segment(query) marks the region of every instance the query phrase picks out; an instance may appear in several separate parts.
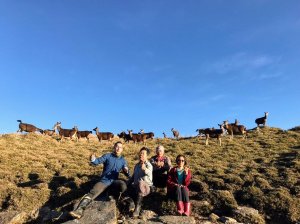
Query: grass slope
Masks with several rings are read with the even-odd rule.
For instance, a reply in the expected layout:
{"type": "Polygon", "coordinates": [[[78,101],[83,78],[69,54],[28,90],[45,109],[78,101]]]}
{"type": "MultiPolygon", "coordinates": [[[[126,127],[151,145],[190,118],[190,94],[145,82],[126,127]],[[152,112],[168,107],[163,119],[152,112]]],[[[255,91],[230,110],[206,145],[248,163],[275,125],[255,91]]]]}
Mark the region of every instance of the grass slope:
{"type": "MultiPolygon", "coordinates": [[[[155,139],[147,142],[147,146],[151,149],[154,156],[154,147],[160,144],[165,146],[167,154],[174,160],[178,154],[186,154],[193,174],[193,182],[191,186],[191,199],[193,203],[193,216],[208,215],[213,212],[230,216],[235,208],[239,205],[245,205],[257,209],[264,217],[267,223],[295,223],[300,221],[300,132],[286,131],[276,128],[263,128],[260,133],[252,131],[246,140],[236,136],[231,142],[228,137],[224,137],[222,147],[218,146],[216,139],[210,139],[210,146],[205,146],[203,138],[182,139],[178,141],[171,139],[155,139]]],[[[112,151],[113,142],[104,141],[100,144],[94,137],[89,143],[82,139],[80,142],[67,141],[60,143],[54,138],[36,134],[5,134],[0,137],[0,211],[22,211],[28,213],[28,220],[34,218],[34,212],[41,207],[46,206],[58,210],[71,210],[74,200],[80,197],[89,190],[102,170],[101,166],[94,167],[89,165],[89,155],[94,152],[98,155],[112,151]]],[[[153,210],[161,214],[175,214],[174,205],[161,199],[161,195],[154,195],[155,199],[147,199],[152,203],[145,202],[145,207],[153,210]]],[[[134,165],[137,161],[137,155],[142,144],[125,144],[124,154],[128,161],[132,172],[134,165]]]]}

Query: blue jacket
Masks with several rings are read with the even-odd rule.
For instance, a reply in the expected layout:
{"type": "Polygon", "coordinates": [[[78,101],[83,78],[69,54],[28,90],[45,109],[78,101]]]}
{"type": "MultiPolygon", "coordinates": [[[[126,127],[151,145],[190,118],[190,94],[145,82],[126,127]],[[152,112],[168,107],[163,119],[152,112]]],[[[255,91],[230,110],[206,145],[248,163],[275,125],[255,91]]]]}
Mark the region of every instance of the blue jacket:
{"type": "MultiPolygon", "coordinates": [[[[102,164],[104,164],[103,171],[100,177],[100,182],[104,183],[105,184],[110,185],[113,181],[118,179],[119,173],[123,168],[128,167],[127,162],[124,158],[123,156],[118,157],[113,153],[107,153],[102,156],[97,158],[93,161],[90,162],[95,165],[102,164]]],[[[125,173],[126,176],[129,176],[129,171],[127,174],[125,173]]]]}

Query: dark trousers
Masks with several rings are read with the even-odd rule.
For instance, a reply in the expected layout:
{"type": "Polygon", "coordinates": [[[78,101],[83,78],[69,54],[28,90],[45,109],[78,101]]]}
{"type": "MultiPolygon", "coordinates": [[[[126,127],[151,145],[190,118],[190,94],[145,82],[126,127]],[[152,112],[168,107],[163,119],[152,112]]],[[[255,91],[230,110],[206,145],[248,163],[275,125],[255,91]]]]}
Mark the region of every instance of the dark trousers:
{"type": "Polygon", "coordinates": [[[175,193],[175,200],[178,201],[189,202],[189,193],[187,188],[186,187],[182,187],[176,186],[175,193]]]}
{"type": "Polygon", "coordinates": [[[90,191],[87,196],[94,200],[96,198],[103,192],[107,189],[108,190],[108,194],[111,194],[118,197],[121,193],[125,192],[127,188],[125,181],[121,180],[116,180],[109,184],[105,184],[101,182],[96,183],[92,189],[90,191]]]}
{"type": "Polygon", "coordinates": [[[167,184],[167,174],[160,171],[153,171],[153,185],[158,188],[165,188],[167,184]]]}

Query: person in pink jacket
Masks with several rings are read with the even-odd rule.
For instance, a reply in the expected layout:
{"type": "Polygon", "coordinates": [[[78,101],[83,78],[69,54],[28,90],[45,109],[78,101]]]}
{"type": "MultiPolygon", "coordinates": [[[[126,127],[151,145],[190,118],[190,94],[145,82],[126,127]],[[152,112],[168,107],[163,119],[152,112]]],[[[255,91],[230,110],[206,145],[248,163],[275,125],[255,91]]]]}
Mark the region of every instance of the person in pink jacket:
{"type": "Polygon", "coordinates": [[[185,156],[183,155],[178,155],[176,159],[177,166],[173,167],[168,173],[167,188],[168,196],[176,200],[177,210],[180,215],[182,215],[189,216],[191,211],[191,206],[189,198],[189,191],[188,187],[190,183],[192,176],[190,169],[187,166],[187,161],[185,156]]]}

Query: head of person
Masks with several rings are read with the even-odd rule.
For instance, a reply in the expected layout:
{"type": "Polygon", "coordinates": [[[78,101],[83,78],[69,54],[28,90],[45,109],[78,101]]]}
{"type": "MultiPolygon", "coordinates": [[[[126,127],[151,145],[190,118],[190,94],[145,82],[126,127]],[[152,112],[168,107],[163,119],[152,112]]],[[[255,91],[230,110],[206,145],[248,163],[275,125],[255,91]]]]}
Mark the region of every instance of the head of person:
{"type": "Polygon", "coordinates": [[[176,165],[177,163],[178,167],[182,167],[187,165],[187,161],[185,156],[183,155],[178,155],[176,158],[176,165]]]}
{"type": "Polygon", "coordinates": [[[114,146],[114,152],[116,156],[120,156],[121,155],[123,150],[123,146],[122,142],[119,141],[115,143],[114,146]]]}
{"type": "Polygon", "coordinates": [[[150,150],[148,148],[144,147],[143,146],[140,150],[139,155],[140,162],[144,162],[147,161],[148,155],[150,154],[150,150]]]}
{"type": "Polygon", "coordinates": [[[160,145],[156,147],[156,154],[158,157],[162,157],[164,154],[164,147],[161,145],[160,145]]]}

